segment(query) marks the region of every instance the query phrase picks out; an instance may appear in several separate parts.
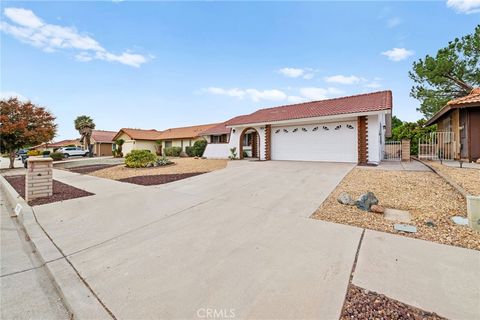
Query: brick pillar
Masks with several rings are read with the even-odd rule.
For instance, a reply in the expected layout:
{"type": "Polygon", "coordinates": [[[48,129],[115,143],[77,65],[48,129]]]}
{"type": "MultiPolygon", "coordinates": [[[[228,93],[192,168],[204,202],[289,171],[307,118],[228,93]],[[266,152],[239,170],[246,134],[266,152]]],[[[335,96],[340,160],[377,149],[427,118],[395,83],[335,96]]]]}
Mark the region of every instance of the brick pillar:
{"type": "Polygon", "coordinates": [[[258,140],[259,136],[257,132],[255,131],[253,131],[251,137],[251,143],[250,141],[252,148],[252,157],[255,158],[260,157],[260,155],[258,152],[258,140]]]}
{"type": "Polygon", "coordinates": [[[265,160],[271,160],[271,125],[266,125],[265,130],[265,160]]]}
{"type": "Polygon", "coordinates": [[[401,160],[404,161],[410,161],[410,140],[404,139],[402,140],[401,141],[401,160]]]}
{"type": "Polygon", "coordinates": [[[367,132],[367,120],[366,116],[359,116],[357,122],[357,127],[358,133],[357,131],[358,143],[358,165],[367,165],[368,159],[368,155],[367,132]]]}
{"type": "Polygon", "coordinates": [[[53,184],[52,173],[53,159],[51,158],[32,157],[27,159],[28,163],[28,167],[26,175],[25,188],[25,199],[27,202],[36,198],[51,196],[53,195],[53,184]]]}

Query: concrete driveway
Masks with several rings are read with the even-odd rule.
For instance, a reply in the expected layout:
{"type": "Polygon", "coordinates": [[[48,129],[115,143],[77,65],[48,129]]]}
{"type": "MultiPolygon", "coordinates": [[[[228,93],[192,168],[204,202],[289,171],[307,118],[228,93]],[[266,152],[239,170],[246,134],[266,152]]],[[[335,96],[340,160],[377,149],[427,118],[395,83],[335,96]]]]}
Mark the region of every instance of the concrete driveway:
{"type": "Polygon", "coordinates": [[[146,187],[54,170],[54,179],[94,192],[94,196],[34,207],[40,223],[108,309],[118,318],[205,318],[207,313],[239,318],[339,318],[362,229],[307,219],[348,172],[353,168],[353,164],[294,162],[251,162],[239,161],[230,163],[225,169],[160,186],[146,187]]]}

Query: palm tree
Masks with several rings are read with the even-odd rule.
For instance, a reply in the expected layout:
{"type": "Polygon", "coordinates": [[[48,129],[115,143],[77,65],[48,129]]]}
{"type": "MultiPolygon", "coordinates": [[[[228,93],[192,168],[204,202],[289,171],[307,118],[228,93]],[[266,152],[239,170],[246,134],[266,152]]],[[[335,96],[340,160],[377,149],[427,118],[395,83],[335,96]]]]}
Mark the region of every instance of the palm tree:
{"type": "Polygon", "coordinates": [[[95,129],[95,123],[94,123],[92,118],[88,116],[84,115],[77,117],[74,122],[75,126],[75,129],[78,130],[78,131],[81,136],[80,142],[84,144],[85,149],[88,149],[89,153],[89,157],[93,157],[91,141],[92,130],[95,129]]]}
{"type": "Polygon", "coordinates": [[[118,139],[114,141],[117,146],[116,153],[119,157],[123,157],[122,146],[124,144],[125,140],[123,139],[118,139]]]}

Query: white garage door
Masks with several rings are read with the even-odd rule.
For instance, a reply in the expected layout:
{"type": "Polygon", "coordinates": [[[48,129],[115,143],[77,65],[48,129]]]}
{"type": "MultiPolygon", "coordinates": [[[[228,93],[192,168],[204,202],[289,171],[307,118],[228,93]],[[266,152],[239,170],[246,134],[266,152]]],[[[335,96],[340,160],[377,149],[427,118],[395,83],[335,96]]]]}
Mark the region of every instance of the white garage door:
{"type": "Polygon", "coordinates": [[[310,125],[305,125],[282,127],[272,127],[272,142],[271,151],[273,160],[321,161],[342,162],[357,162],[357,124],[355,120],[348,122],[341,122],[310,125]]]}

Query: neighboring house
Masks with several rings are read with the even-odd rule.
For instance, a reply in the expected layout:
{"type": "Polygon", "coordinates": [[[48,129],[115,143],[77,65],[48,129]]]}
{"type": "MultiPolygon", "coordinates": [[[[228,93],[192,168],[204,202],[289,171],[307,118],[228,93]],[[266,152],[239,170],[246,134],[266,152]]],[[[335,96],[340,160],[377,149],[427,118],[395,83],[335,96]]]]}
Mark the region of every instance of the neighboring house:
{"type": "Polygon", "coordinates": [[[44,151],[48,151],[53,152],[62,147],[71,146],[75,146],[82,147],[82,145],[79,140],[80,139],[72,139],[68,140],[62,140],[57,142],[43,143],[36,146],[30,148],[30,149],[35,150],[44,151]]]}
{"type": "Polygon", "coordinates": [[[205,131],[202,135],[209,137],[210,141],[204,154],[207,157],[225,158],[229,156],[231,148],[236,148],[237,157],[241,158],[250,157],[265,160],[329,161],[334,162],[349,162],[363,164],[378,164],[382,159],[385,143],[385,138],[390,136],[391,126],[392,96],[391,91],[376,92],[325,100],[301,103],[271,108],[261,109],[251,114],[236,117],[218,126],[205,131]],[[212,137],[219,137],[223,135],[227,136],[227,143],[215,143],[216,139],[212,143],[212,137]]]}
{"type": "Polygon", "coordinates": [[[194,142],[203,138],[200,134],[204,131],[209,129],[218,125],[218,123],[214,124],[210,124],[193,126],[186,127],[172,128],[165,130],[161,132],[159,140],[161,140],[161,150],[167,147],[173,147],[171,146],[181,147],[184,153],[187,146],[193,146],[194,142]]]}
{"type": "Polygon", "coordinates": [[[468,96],[451,100],[430,119],[425,125],[427,126],[437,124],[437,132],[453,132],[455,142],[460,142],[455,144],[455,159],[464,159],[470,161],[475,161],[480,158],[480,88],[474,88],[468,96]]]}
{"type": "Polygon", "coordinates": [[[122,151],[124,155],[125,155],[133,150],[149,150],[155,154],[157,147],[156,141],[160,140],[160,136],[161,132],[154,129],[149,130],[137,129],[126,128],[122,128],[113,138],[114,142],[119,139],[123,139],[125,142],[122,147],[122,151]]]}
{"type": "Polygon", "coordinates": [[[116,146],[114,142],[113,143],[113,138],[116,136],[117,132],[111,131],[97,130],[93,130],[91,138],[91,144],[93,144],[93,151],[94,155],[99,156],[112,156],[112,150],[114,150],[116,146]]]}

